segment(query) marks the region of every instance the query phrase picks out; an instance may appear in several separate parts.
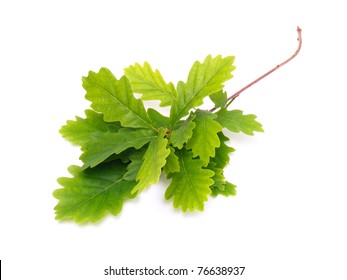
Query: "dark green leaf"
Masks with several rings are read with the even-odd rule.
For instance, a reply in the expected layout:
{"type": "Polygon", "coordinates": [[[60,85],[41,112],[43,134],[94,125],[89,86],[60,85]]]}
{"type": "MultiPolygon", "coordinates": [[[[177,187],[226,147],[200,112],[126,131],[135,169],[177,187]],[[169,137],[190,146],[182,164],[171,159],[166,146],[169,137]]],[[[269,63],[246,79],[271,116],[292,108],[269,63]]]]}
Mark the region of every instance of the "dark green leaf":
{"type": "Polygon", "coordinates": [[[141,129],[135,130],[127,128],[122,128],[116,133],[99,133],[98,137],[87,143],[83,148],[83,153],[80,158],[84,162],[83,168],[89,167],[93,167],[104,161],[106,159],[113,154],[119,154],[129,148],[134,148],[138,149],[155,138],[156,134],[153,130],[141,129]]]}

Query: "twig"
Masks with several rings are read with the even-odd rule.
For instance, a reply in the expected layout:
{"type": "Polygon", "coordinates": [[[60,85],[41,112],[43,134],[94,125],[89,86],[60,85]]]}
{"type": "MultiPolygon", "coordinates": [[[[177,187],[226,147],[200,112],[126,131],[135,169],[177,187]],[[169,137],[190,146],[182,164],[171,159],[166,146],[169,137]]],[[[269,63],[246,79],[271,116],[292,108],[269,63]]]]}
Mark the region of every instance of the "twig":
{"type": "MultiPolygon", "coordinates": [[[[277,65],[273,68],[241,89],[227,99],[228,102],[225,107],[226,108],[244,91],[252,86],[275,71],[289,62],[297,56],[300,51],[302,44],[302,29],[299,27],[297,27],[298,39],[298,46],[296,50],[293,55],[281,63],[277,65]]],[[[218,108],[214,108],[210,110],[212,112],[216,110],[218,108]]]]}

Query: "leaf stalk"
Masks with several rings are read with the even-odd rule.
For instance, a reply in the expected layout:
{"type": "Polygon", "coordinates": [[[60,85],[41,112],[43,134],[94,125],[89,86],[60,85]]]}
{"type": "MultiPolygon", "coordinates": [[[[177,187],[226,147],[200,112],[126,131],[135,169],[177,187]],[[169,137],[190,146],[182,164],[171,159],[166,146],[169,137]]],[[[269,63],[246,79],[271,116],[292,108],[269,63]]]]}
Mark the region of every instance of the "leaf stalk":
{"type": "MultiPolygon", "coordinates": [[[[253,81],[242,88],[227,99],[227,104],[225,105],[225,109],[226,108],[243,92],[255,84],[283,66],[292,60],[297,56],[301,49],[302,45],[302,30],[298,25],[297,30],[298,36],[297,41],[298,39],[298,45],[296,51],[288,58],[282,62],[278,64],[273,68],[253,81]]],[[[216,107],[210,110],[212,112],[214,111],[218,108],[216,107]]]]}

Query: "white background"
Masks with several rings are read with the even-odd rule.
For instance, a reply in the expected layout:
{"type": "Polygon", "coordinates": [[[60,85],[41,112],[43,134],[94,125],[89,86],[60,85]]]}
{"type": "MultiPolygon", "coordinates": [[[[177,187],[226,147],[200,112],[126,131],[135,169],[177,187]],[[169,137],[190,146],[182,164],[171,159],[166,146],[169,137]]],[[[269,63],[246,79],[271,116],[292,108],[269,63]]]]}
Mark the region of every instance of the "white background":
{"type": "MultiPolygon", "coordinates": [[[[139,1],[5,1],[0,1],[0,83],[1,104],[0,187],[0,255],[3,279],[148,279],[144,277],[103,277],[103,269],[109,266],[184,268],[194,269],[198,266],[247,266],[244,275],[236,279],[264,280],[281,279],[347,279],[346,178],[347,139],[346,134],[346,64],[347,58],[346,19],[344,1],[201,1],[139,1]],[[236,148],[226,174],[227,178],[238,186],[237,197],[209,199],[203,213],[182,214],[163,198],[167,182],[163,181],[144,192],[136,200],[126,203],[120,216],[107,218],[97,225],[78,225],[54,220],[54,207],[57,202],[52,196],[53,190],[59,187],[55,178],[68,175],[66,168],[71,164],[78,164],[80,151],[62,139],[58,132],[61,125],[76,115],[82,116],[89,104],[85,99],[80,77],[105,65],[119,78],[124,68],[136,62],[149,61],[153,67],[159,69],[167,81],[185,80],[193,61],[204,59],[207,54],[236,55],[236,68],[233,79],[224,86],[229,93],[234,92],[292,54],[297,46],[296,26],[303,28],[303,49],[296,59],[244,93],[234,102],[233,107],[258,116],[266,132],[255,136],[231,135],[230,145],[236,148]]],[[[167,277],[167,279],[228,279],[221,277],[199,277],[195,274],[188,277],[167,277]]]]}

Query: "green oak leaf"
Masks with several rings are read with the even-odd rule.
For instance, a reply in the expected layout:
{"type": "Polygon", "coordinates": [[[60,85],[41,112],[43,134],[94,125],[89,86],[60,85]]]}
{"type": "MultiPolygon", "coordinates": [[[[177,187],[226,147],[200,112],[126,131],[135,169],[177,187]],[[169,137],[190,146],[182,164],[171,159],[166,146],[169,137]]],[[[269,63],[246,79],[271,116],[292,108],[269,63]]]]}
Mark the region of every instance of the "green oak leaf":
{"type": "Polygon", "coordinates": [[[229,111],[224,108],[222,108],[216,113],[217,117],[216,121],[220,123],[224,127],[233,132],[242,132],[248,135],[254,135],[254,132],[264,132],[261,124],[255,120],[257,115],[250,114],[245,116],[241,110],[233,110],[229,111]]]}
{"type": "Polygon", "coordinates": [[[234,56],[229,56],[224,58],[217,56],[214,58],[210,55],[206,57],[203,63],[196,61],[193,65],[189,73],[188,78],[186,83],[180,81],[177,86],[177,100],[173,100],[170,114],[172,125],[178,122],[180,119],[188,114],[190,109],[199,106],[203,103],[203,99],[207,96],[215,93],[223,89],[224,83],[232,77],[231,72],[236,68],[233,64],[234,60],[234,56]]]}
{"type": "Polygon", "coordinates": [[[170,153],[166,159],[166,163],[164,167],[164,171],[167,176],[169,173],[173,173],[178,172],[180,171],[180,167],[179,163],[178,158],[175,154],[175,150],[173,147],[169,147],[170,151],[170,153]]]}
{"type": "Polygon", "coordinates": [[[227,145],[226,142],[229,141],[229,138],[225,136],[221,131],[220,133],[219,131],[218,136],[220,140],[220,145],[215,151],[215,155],[211,160],[211,162],[214,162],[218,168],[222,168],[222,169],[229,163],[230,159],[229,155],[230,153],[235,151],[235,149],[227,145]]]}
{"type": "Polygon", "coordinates": [[[170,151],[167,147],[168,141],[165,137],[165,129],[160,129],[157,137],[150,142],[148,147],[143,157],[143,161],[139,170],[136,177],[137,184],[132,191],[132,193],[139,192],[139,193],[150,185],[157,183],[160,177],[161,171],[164,166],[165,166],[167,157],[170,153],[170,151]]]}
{"type": "Polygon", "coordinates": [[[210,161],[210,157],[215,157],[215,149],[220,146],[220,140],[218,134],[222,130],[222,126],[217,122],[215,121],[216,115],[208,111],[197,110],[196,115],[194,122],[196,125],[193,131],[193,136],[189,140],[186,146],[187,149],[192,149],[193,155],[195,157],[199,156],[199,157],[203,162],[206,167],[210,161]]]}
{"type": "Polygon", "coordinates": [[[185,121],[182,121],[176,124],[173,129],[171,135],[170,140],[170,144],[171,144],[179,149],[182,149],[183,145],[188,142],[188,140],[192,137],[193,133],[193,129],[194,129],[196,125],[193,121],[195,117],[195,114],[191,114],[185,121]]]}
{"type": "Polygon", "coordinates": [[[117,132],[121,127],[119,122],[114,122],[108,123],[103,120],[103,115],[92,110],[85,110],[86,119],[78,117],[77,116],[75,121],[69,120],[67,121],[66,125],[62,126],[59,131],[65,139],[76,145],[84,146],[84,145],[93,139],[100,133],[117,132]]]}
{"type": "Polygon", "coordinates": [[[224,170],[221,168],[217,167],[217,164],[214,162],[210,162],[207,168],[208,169],[213,171],[214,172],[214,176],[212,178],[214,181],[213,185],[210,186],[211,190],[213,188],[218,188],[224,191],[226,180],[224,176],[224,170]]]}
{"type": "Polygon", "coordinates": [[[151,108],[149,108],[147,112],[151,120],[154,127],[159,128],[169,128],[170,126],[170,119],[167,117],[161,114],[157,111],[151,108]]]}
{"type": "Polygon", "coordinates": [[[230,160],[229,153],[236,151],[231,147],[230,147],[225,143],[230,140],[222,132],[218,132],[218,136],[220,140],[220,145],[215,151],[215,157],[211,158],[207,168],[213,171],[216,174],[211,178],[214,180],[214,184],[210,187],[212,191],[212,196],[216,196],[218,194],[228,195],[228,191],[231,191],[229,183],[226,180],[224,174],[224,169],[228,164],[230,160]]]}
{"type": "Polygon", "coordinates": [[[87,100],[92,102],[91,107],[95,110],[104,114],[104,120],[109,122],[120,121],[123,127],[144,128],[153,128],[142,101],[134,97],[129,80],[123,75],[119,81],[115,78],[111,71],[106,68],[101,68],[99,72],[97,73],[90,71],[88,77],[83,77],[83,86],[87,92],[85,96],[87,100]]]}
{"type": "Polygon", "coordinates": [[[122,178],[126,170],[124,164],[119,161],[113,161],[108,163],[104,163],[94,168],[89,168],[84,170],[77,166],[70,166],[69,171],[73,177],[72,178],[62,177],[57,180],[63,188],[55,190],[53,194],[59,201],[55,209],[56,219],[73,219],[76,223],[92,222],[96,222],[100,220],[108,213],[115,215],[119,214],[122,209],[124,200],[133,198],[137,195],[130,193],[136,183],[133,181],[124,181],[122,178]]]}
{"type": "Polygon", "coordinates": [[[84,164],[82,168],[93,167],[97,165],[102,162],[110,156],[114,154],[119,154],[129,148],[133,148],[138,149],[155,138],[156,134],[154,131],[146,129],[139,129],[135,130],[128,128],[122,128],[116,133],[100,133],[91,141],[82,147],[83,153],[80,157],[84,164]]]}
{"type": "Polygon", "coordinates": [[[180,167],[180,172],[170,173],[169,176],[172,180],[165,193],[165,198],[168,200],[173,197],[173,205],[175,208],[182,207],[182,212],[198,210],[203,211],[204,207],[204,202],[208,200],[208,196],[211,192],[210,186],[215,182],[210,178],[214,175],[213,171],[206,169],[202,169],[203,163],[200,159],[193,159],[190,151],[183,150],[177,150],[177,155],[180,167]]]}
{"type": "Polygon", "coordinates": [[[227,103],[227,93],[225,91],[221,90],[217,92],[209,96],[209,97],[213,102],[214,103],[216,108],[224,107],[227,103]]]}
{"type": "Polygon", "coordinates": [[[153,71],[149,63],[145,62],[143,66],[137,63],[133,66],[130,66],[124,70],[125,75],[127,76],[131,83],[132,88],[134,92],[142,94],[141,99],[146,100],[161,100],[160,106],[167,106],[171,105],[171,102],[177,98],[177,93],[175,88],[172,83],[167,84],[164,80],[161,74],[158,70],[153,71]]]}
{"type": "Polygon", "coordinates": [[[227,197],[228,196],[235,196],[237,192],[236,191],[236,186],[233,184],[229,182],[226,182],[223,189],[219,188],[220,187],[215,187],[211,188],[212,192],[211,196],[216,197],[218,195],[222,195],[227,197]]]}

